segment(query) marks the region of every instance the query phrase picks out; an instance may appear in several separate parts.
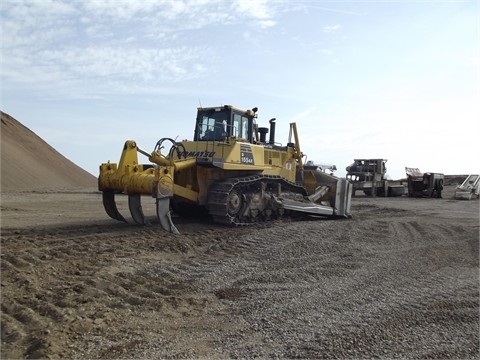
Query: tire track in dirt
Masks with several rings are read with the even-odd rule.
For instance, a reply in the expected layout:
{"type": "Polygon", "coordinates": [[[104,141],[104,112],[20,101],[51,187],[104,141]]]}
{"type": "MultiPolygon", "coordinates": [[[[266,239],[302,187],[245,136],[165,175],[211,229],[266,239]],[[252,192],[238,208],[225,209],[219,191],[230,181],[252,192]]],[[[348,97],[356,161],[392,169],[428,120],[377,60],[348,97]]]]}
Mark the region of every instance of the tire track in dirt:
{"type": "MultiPolygon", "coordinates": [[[[234,242],[225,241],[221,248],[227,253],[237,254],[243,250],[242,262],[237,262],[234,256],[223,258],[223,263],[197,262],[190,263],[191,268],[182,268],[182,278],[193,272],[201,273],[203,277],[212,274],[212,279],[203,279],[201,284],[228,303],[235,304],[237,315],[241,315],[254,330],[266,335],[259,336],[264,341],[276,341],[277,346],[282,343],[288,357],[298,356],[298,343],[305,344],[311,339],[306,333],[294,336],[284,328],[299,329],[298,322],[315,323],[334,317],[338,331],[327,336],[316,335],[322,345],[309,350],[302,345],[300,354],[310,356],[362,356],[376,351],[392,356],[409,356],[414,351],[420,357],[435,354],[468,354],[479,349],[471,339],[475,337],[478,290],[474,271],[467,276],[465,282],[459,282],[459,278],[465,275],[465,269],[450,271],[452,265],[469,258],[467,266],[478,265],[478,253],[458,252],[456,248],[469,249],[450,237],[454,234],[460,234],[468,239],[477,237],[478,229],[430,221],[419,226],[419,220],[405,213],[398,220],[386,221],[381,218],[391,216],[383,214],[348,223],[308,222],[297,224],[282,224],[282,235],[275,229],[264,229],[259,236],[237,237],[234,242]],[[464,341],[451,345],[458,333],[450,334],[441,327],[457,321],[466,323],[468,335],[464,341]],[[285,304],[276,302],[279,293],[285,298],[285,291],[289,292],[292,303],[300,302],[302,307],[289,306],[289,325],[285,327],[285,318],[273,315],[283,311],[285,304]],[[413,350],[409,344],[433,341],[428,335],[433,333],[448,344],[435,340],[438,350],[433,351],[421,343],[413,350]],[[465,319],[442,310],[432,312],[443,300],[447,306],[466,313],[465,319]],[[405,344],[405,348],[399,351],[394,345],[398,336],[405,344]],[[328,295],[311,289],[313,283],[328,290],[328,295]],[[330,310],[315,317],[310,316],[325,305],[330,310]],[[423,334],[418,341],[410,328],[415,328],[423,334]],[[451,298],[456,296],[464,300],[452,302],[451,298]],[[436,323],[440,324],[440,330],[430,327],[436,323]],[[425,264],[418,271],[418,261],[425,264]],[[391,256],[392,249],[398,256],[391,256]],[[223,276],[218,277],[219,267],[223,276]],[[300,295],[291,294],[292,289],[300,295]],[[308,239],[304,238],[308,228],[308,239]]],[[[257,340],[253,342],[231,343],[233,356],[251,351],[257,340]]],[[[276,354],[267,352],[254,355],[269,356],[276,354]]],[[[332,324],[327,323],[325,335],[332,324]]],[[[224,339],[228,343],[228,331],[224,339]]]]}
{"type": "Polygon", "coordinates": [[[142,358],[167,357],[370,357],[374,354],[389,357],[468,357],[478,351],[478,301],[478,285],[475,281],[478,267],[478,224],[449,222],[443,219],[385,206],[381,199],[358,204],[354,219],[337,221],[304,219],[297,221],[285,220],[253,227],[229,228],[178,219],[176,223],[183,235],[173,236],[154,226],[141,227],[107,222],[23,229],[2,229],[2,292],[10,294],[2,303],[2,351],[10,357],[142,358]],[[462,334],[456,324],[461,324],[462,334]]]}
{"type": "MultiPolygon", "coordinates": [[[[18,294],[2,302],[2,339],[7,339],[2,350],[12,357],[43,357],[51,353],[62,357],[75,348],[75,339],[81,338],[85,333],[98,334],[110,324],[121,321],[121,312],[126,310],[133,313],[137,307],[147,311],[157,311],[161,309],[171,316],[204,309],[210,298],[193,294],[185,296],[191,289],[189,274],[199,274],[195,269],[206,268],[200,263],[192,265],[187,261],[183,266],[180,260],[215,249],[219,238],[231,238],[239,232],[229,228],[214,230],[216,236],[212,238],[212,230],[206,226],[194,235],[187,233],[180,237],[165,233],[161,228],[153,226],[141,227],[123,224],[107,225],[80,225],[75,225],[20,229],[2,229],[2,291],[18,294]],[[174,261],[177,266],[157,266],[174,261]],[[149,268],[157,271],[148,271],[149,264],[154,264],[149,268]]],[[[202,260],[208,263],[215,260],[202,260]]]]}
{"type": "Polygon", "coordinates": [[[2,328],[3,352],[13,357],[43,357],[47,354],[59,352],[59,348],[52,348],[51,337],[60,335],[55,330],[59,328],[67,328],[67,337],[73,333],[79,336],[87,329],[101,326],[107,318],[95,309],[124,309],[130,306],[142,306],[153,308],[158,307],[158,299],[167,299],[171,291],[157,284],[157,279],[146,276],[140,272],[121,263],[121,259],[138,256],[152,249],[160,248],[181,253],[185,250],[185,243],[175,248],[174,244],[168,242],[174,239],[159,229],[142,228],[127,226],[83,226],[56,227],[22,230],[2,230],[2,293],[18,294],[2,300],[2,328]]]}

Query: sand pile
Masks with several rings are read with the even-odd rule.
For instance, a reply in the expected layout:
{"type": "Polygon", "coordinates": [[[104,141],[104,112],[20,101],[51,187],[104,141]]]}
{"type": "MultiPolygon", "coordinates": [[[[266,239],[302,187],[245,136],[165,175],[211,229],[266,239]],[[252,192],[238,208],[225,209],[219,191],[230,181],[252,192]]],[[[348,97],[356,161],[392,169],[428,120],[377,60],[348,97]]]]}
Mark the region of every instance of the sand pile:
{"type": "Polygon", "coordinates": [[[68,189],[80,187],[96,187],[96,177],[73,163],[62,155],[33,132],[11,116],[1,111],[1,191],[36,190],[58,188],[68,189]]]}

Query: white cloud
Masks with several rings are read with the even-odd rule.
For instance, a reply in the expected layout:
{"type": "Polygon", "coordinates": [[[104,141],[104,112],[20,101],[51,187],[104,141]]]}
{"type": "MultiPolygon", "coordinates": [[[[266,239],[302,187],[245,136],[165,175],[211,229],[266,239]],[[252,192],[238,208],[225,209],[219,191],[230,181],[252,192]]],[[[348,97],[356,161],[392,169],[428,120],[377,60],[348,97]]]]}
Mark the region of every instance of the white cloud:
{"type": "Polygon", "coordinates": [[[260,23],[259,24],[262,29],[264,29],[275,26],[276,24],[276,22],[272,20],[262,20],[258,22],[260,23]]]}
{"type": "Polygon", "coordinates": [[[326,26],[323,27],[323,32],[326,33],[334,33],[338,32],[341,28],[341,25],[337,24],[336,25],[332,25],[326,26]]]}
{"type": "MultiPolygon", "coordinates": [[[[83,7],[91,16],[104,17],[117,18],[120,20],[128,20],[133,18],[137,15],[153,11],[163,5],[168,5],[177,2],[167,2],[159,0],[139,1],[115,0],[85,0],[81,2],[83,7]]],[[[175,8],[175,5],[171,6],[175,8]]]]}
{"type": "MultiPolygon", "coordinates": [[[[11,16],[24,19],[30,21],[33,19],[38,18],[38,14],[41,13],[44,17],[51,18],[60,16],[71,15],[76,12],[74,4],[67,2],[48,0],[3,0],[2,5],[3,11],[7,10],[11,16]]],[[[37,19],[40,21],[44,19],[37,19]]]]}
{"type": "Polygon", "coordinates": [[[269,19],[271,16],[267,5],[269,1],[263,0],[258,0],[254,1],[250,0],[235,0],[232,6],[238,13],[242,14],[246,14],[251,17],[259,19],[269,19]]]}
{"type": "MultiPolygon", "coordinates": [[[[221,0],[153,0],[143,1],[109,0],[56,1],[50,0],[7,0],[2,3],[2,51],[10,55],[4,57],[1,72],[2,79],[12,83],[30,83],[33,89],[49,84],[53,90],[66,85],[72,86],[71,92],[75,92],[75,87],[86,88],[89,82],[96,83],[95,88],[99,90],[108,84],[118,86],[110,91],[123,91],[133,81],[151,91],[155,84],[160,87],[163,82],[174,82],[203,77],[207,71],[214,72],[213,67],[216,61],[216,50],[190,43],[186,32],[218,24],[250,23],[250,31],[268,28],[275,25],[273,6],[277,3],[267,0],[252,1],[246,0],[227,1],[221,0]]],[[[86,92],[79,89],[79,97],[86,92]]]]}
{"type": "Polygon", "coordinates": [[[72,6],[47,0],[45,1],[7,1],[2,4],[1,22],[2,24],[2,51],[8,50],[13,47],[15,48],[24,46],[34,50],[46,44],[50,44],[59,39],[64,39],[73,33],[71,23],[68,19],[76,15],[76,11],[72,6]]]}
{"type": "Polygon", "coordinates": [[[125,93],[135,92],[142,93],[162,91],[165,83],[170,87],[185,80],[204,77],[210,67],[210,60],[205,60],[202,54],[209,53],[208,49],[202,48],[181,46],[173,48],[158,49],[131,47],[88,46],[84,48],[72,47],[59,50],[48,49],[32,54],[25,53],[21,50],[12,51],[13,56],[18,58],[17,62],[5,64],[2,68],[4,79],[13,84],[33,84],[36,89],[49,89],[49,93],[55,97],[61,96],[69,98],[82,98],[86,97],[97,98],[106,94],[125,93]]]}
{"type": "Polygon", "coordinates": [[[276,3],[270,0],[237,0],[233,1],[217,0],[158,0],[140,1],[118,0],[84,0],[81,4],[88,17],[99,19],[107,18],[119,22],[142,22],[146,27],[160,28],[164,30],[168,28],[175,29],[193,29],[214,24],[229,24],[246,21],[244,19],[255,19],[260,27],[269,27],[274,25],[273,16],[273,9],[276,3]]]}
{"type": "Polygon", "coordinates": [[[102,40],[111,41],[126,34],[124,38],[148,39],[166,39],[165,34],[177,31],[199,29],[210,25],[243,23],[247,22],[260,28],[273,27],[277,22],[273,19],[275,2],[268,0],[251,1],[245,0],[230,1],[218,0],[150,0],[146,1],[108,0],[57,1],[49,0],[5,0],[2,4],[2,18],[3,46],[7,51],[10,47],[31,46],[37,48],[65,40],[90,42],[102,40]]]}
{"type": "Polygon", "coordinates": [[[264,29],[275,26],[277,22],[272,19],[273,17],[274,9],[271,5],[271,1],[267,0],[258,0],[254,1],[250,0],[237,0],[233,2],[232,7],[237,14],[244,15],[248,18],[256,19],[259,26],[264,29]]]}

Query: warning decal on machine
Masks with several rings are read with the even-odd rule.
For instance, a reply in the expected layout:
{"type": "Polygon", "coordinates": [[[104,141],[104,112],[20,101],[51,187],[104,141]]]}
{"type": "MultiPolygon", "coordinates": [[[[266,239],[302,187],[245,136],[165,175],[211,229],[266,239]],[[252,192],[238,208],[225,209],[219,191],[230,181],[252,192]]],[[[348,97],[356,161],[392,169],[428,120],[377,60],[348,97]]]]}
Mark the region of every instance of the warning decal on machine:
{"type": "Polygon", "coordinates": [[[241,163],[246,164],[254,165],[254,159],[251,147],[247,144],[240,144],[240,159],[241,163]]]}

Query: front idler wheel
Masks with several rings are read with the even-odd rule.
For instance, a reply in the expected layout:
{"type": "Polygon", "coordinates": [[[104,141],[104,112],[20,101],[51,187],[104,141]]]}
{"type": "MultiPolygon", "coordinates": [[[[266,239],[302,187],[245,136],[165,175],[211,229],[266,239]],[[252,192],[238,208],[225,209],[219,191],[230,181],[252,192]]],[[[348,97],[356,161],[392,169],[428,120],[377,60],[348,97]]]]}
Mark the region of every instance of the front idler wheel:
{"type": "Polygon", "coordinates": [[[244,203],[244,199],[242,193],[235,189],[233,190],[232,190],[228,196],[227,201],[227,211],[229,215],[235,218],[239,215],[243,207],[244,203]]]}

